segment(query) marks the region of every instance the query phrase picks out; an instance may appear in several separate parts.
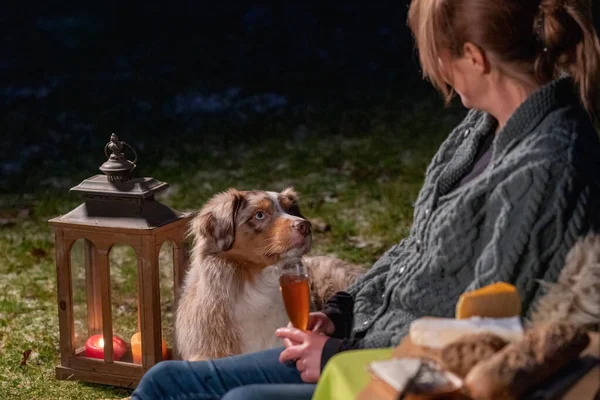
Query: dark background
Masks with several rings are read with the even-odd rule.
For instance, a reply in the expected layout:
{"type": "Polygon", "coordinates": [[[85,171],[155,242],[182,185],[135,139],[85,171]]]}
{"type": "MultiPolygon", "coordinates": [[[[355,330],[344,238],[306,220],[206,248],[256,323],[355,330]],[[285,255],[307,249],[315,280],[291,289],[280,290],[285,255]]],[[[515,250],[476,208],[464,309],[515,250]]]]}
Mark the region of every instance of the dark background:
{"type": "MultiPolygon", "coordinates": [[[[145,166],[150,172],[161,158],[174,155],[191,160],[185,167],[191,169],[201,147],[225,146],[242,141],[260,141],[285,127],[307,126],[311,135],[310,123],[331,124],[330,132],[339,134],[340,119],[347,110],[381,107],[407,113],[427,99],[440,99],[421,78],[413,43],[406,21],[408,1],[297,1],[187,1],[151,2],[133,1],[111,2],[66,1],[26,2],[4,2],[1,7],[0,102],[2,109],[0,125],[0,190],[15,194],[66,186],[97,171],[97,166],[105,160],[101,149],[113,131],[134,145],[143,153],[145,166]]],[[[368,122],[357,117],[342,133],[350,135],[366,134],[368,122]]],[[[320,129],[318,135],[327,134],[328,129],[320,129]]]]}

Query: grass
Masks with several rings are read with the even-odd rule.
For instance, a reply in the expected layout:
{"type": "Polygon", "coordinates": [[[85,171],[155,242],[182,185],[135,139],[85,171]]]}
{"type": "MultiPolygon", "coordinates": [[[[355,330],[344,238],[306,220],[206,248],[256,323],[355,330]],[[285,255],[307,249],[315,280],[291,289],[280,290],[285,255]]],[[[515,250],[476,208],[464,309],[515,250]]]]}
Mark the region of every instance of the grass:
{"type": "MultiPolygon", "coordinates": [[[[170,183],[171,187],[161,198],[162,202],[180,210],[197,210],[212,194],[229,187],[280,190],[292,184],[300,193],[302,210],[307,217],[330,224],[331,230],[315,233],[313,254],[330,254],[368,266],[387,248],[407,235],[412,218],[412,204],[418,192],[426,166],[440,142],[462,114],[451,110],[441,110],[437,105],[395,113],[375,109],[361,112],[363,124],[357,124],[357,132],[345,133],[338,129],[344,118],[318,114],[305,135],[291,134],[297,127],[281,118],[261,125],[263,134],[242,140],[205,142],[174,140],[170,145],[171,152],[162,152],[159,160],[141,163],[144,174],[170,183]]],[[[66,194],[67,190],[44,189],[0,195],[0,399],[98,399],[127,397],[131,392],[127,390],[83,383],[54,380],[54,368],[58,363],[58,330],[53,238],[46,220],[76,207],[80,199],[66,194]],[[32,352],[24,364],[24,351],[32,352]]],[[[134,256],[129,248],[118,247],[111,254],[114,298],[113,307],[115,332],[127,339],[135,329],[135,279],[134,256]]],[[[162,300],[166,340],[171,341],[172,303],[165,296],[162,300]]],[[[74,266],[75,297],[83,302],[85,294],[81,289],[84,277],[82,269],[74,266]]],[[[97,173],[91,166],[66,176],[67,182],[74,185],[82,178],[97,173]]],[[[78,338],[85,338],[85,310],[78,306],[76,313],[78,338]]],[[[81,266],[82,246],[76,246],[72,255],[75,266],[81,266]]],[[[155,148],[148,146],[139,154],[152,154],[155,148]]],[[[168,270],[168,259],[163,257],[164,272],[168,270]]],[[[167,285],[161,292],[165,294],[170,291],[167,285]]],[[[169,282],[166,274],[162,282],[169,282]]],[[[156,148],[163,145],[157,140],[156,148]]]]}

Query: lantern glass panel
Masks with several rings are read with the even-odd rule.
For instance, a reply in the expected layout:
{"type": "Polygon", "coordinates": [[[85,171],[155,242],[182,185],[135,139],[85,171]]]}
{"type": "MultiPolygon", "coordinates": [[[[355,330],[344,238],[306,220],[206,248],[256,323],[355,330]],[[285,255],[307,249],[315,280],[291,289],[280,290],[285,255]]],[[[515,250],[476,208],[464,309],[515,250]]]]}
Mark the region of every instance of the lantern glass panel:
{"type": "Polygon", "coordinates": [[[174,337],[174,315],[175,311],[174,288],[174,252],[175,248],[172,241],[168,240],[161,245],[159,256],[159,272],[160,294],[162,337],[169,349],[173,349],[174,337]]]}
{"type": "Polygon", "coordinates": [[[88,300],[86,290],[86,267],[85,263],[86,259],[85,248],[90,243],[84,239],[78,239],[72,246],[70,250],[70,259],[72,286],[73,304],[74,336],[74,345],[77,350],[83,348],[87,339],[90,335],[88,321],[88,300]]]}
{"type": "MultiPolygon", "coordinates": [[[[135,250],[129,246],[118,244],[111,248],[109,257],[110,265],[111,298],[112,314],[113,334],[123,339],[128,345],[127,351],[119,361],[124,362],[134,362],[131,341],[136,332],[139,332],[138,292],[137,288],[138,276],[138,260],[135,250]]],[[[139,346],[139,354],[141,354],[141,343],[139,346]]]]}

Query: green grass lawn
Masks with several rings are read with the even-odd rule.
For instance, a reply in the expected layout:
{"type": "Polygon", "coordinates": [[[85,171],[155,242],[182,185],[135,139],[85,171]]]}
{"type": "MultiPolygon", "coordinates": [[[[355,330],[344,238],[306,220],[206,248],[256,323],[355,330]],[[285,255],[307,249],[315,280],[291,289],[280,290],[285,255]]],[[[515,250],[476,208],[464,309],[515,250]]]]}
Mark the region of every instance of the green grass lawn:
{"type": "MultiPolygon", "coordinates": [[[[341,118],[318,115],[302,139],[292,133],[296,127],[282,119],[264,126],[265,132],[260,139],[194,144],[179,140],[169,141],[170,154],[163,152],[160,160],[145,161],[153,148],[139,149],[141,169],[145,174],[170,183],[172,188],[160,198],[164,203],[177,209],[189,211],[197,209],[213,194],[227,188],[280,190],[292,184],[301,194],[301,208],[308,218],[321,220],[332,227],[326,232],[315,232],[313,254],[330,254],[368,266],[391,245],[407,235],[412,218],[412,207],[430,158],[449,130],[464,114],[455,110],[444,110],[439,103],[417,110],[387,112],[377,109],[362,113],[368,123],[351,134],[339,133],[341,118]]],[[[127,397],[131,391],[110,387],[54,380],[54,368],[58,361],[58,327],[53,239],[47,220],[75,207],[81,200],[64,189],[0,195],[0,397],[10,399],[94,399],[127,397]],[[32,352],[24,364],[24,351],[32,352]]],[[[114,331],[127,340],[135,329],[135,274],[132,251],[120,247],[111,252],[112,268],[114,331]]],[[[163,301],[164,329],[167,341],[171,340],[173,305],[167,296],[163,301]]],[[[81,169],[66,177],[68,183],[74,185],[83,177],[97,174],[97,169],[91,168],[86,171],[81,169]]],[[[80,268],[74,267],[75,297],[81,301],[83,276],[80,268]]],[[[85,331],[85,310],[80,307],[76,309],[77,332],[85,331]]],[[[81,265],[81,248],[76,246],[72,256],[75,266],[81,265]]],[[[164,263],[166,273],[169,261],[165,258],[164,263]]],[[[82,333],[78,338],[81,342],[86,335],[82,333]]]]}

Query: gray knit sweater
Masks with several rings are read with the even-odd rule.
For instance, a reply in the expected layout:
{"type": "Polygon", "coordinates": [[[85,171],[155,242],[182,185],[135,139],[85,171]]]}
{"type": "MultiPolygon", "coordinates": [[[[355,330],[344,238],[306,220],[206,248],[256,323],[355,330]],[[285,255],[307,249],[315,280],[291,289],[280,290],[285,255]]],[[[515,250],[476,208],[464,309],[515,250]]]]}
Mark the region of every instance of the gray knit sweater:
{"type": "Polygon", "coordinates": [[[600,146],[598,135],[574,94],[571,82],[567,77],[548,84],[529,97],[515,112],[494,139],[491,160],[485,171],[466,184],[450,190],[471,168],[480,140],[497,125],[489,114],[472,110],[441,146],[427,170],[424,183],[415,205],[413,225],[409,236],[386,252],[364,276],[347,290],[354,300],[354,319],[351,337],[362,337],[360,348],[395,346],[407,333],[410,321],[423,316],[453,317],[458,299],[462,293],[499,281],[510,282],[516,286],[523,301],[523,315],[527,316],[531,305],[540,294],[538,279],[556,282],[568,251],[577,239],[591,230],[600,232],[600,146]]]}

